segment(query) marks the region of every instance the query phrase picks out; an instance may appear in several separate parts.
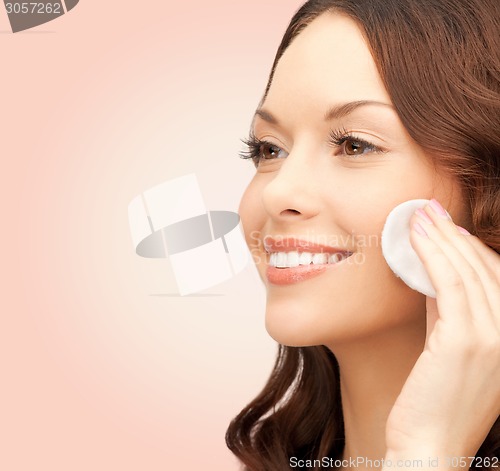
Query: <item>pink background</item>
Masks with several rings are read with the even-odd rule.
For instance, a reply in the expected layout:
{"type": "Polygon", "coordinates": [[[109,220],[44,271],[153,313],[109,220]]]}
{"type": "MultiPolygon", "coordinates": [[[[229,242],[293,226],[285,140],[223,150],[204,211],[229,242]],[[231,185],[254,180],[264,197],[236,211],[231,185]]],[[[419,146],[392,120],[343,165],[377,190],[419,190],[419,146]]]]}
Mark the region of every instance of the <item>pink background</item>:
{"type": "Polygon", "coordinates": [[[132,198],[158,183],[193,172],[197,175],[209,209],[237,211],[241,195],[253,172],[252,165],[236,157],[263,90],[275,52],[289,19],[302,2],[289,0],[236,2],[227,0],[176,2],[157,0],[147,2],[82,0],[74,10],[52,22],[12,35],[3,4],[0,8],[1,71],[1,208],[2,220],[1,307],[0,470],[11,471],[237,470],[239,465],[225,446],[224,434],[229,421],[261,389],[272,367],[277,346],[264,330],[264,292],[253,265],[228,282],[191,297],[179,297],[168,261],[143,259],[135,255],[129,233],[127,207],[132,198]]]}

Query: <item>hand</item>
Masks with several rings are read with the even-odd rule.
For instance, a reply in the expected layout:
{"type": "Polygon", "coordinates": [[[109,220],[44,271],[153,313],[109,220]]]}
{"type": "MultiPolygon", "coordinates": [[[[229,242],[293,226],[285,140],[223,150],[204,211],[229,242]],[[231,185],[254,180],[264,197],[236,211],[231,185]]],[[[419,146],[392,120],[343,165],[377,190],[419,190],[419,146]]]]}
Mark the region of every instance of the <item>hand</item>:
{"type": "Polygon", "coordinates": [[[436,299],[427,298],[427,328],[425,346],[401,391],[389,415],[386,427],[386,442],[388,450],[404,455],[426,458],[439,454],[443,456],[474,456],[489,432],[500,413],[500,256],[477,238],[455,225],[439,203],[432,199],[431,204],[416,213],[412,220],[411,243],[425,266],[437,294],[436,299]]]}

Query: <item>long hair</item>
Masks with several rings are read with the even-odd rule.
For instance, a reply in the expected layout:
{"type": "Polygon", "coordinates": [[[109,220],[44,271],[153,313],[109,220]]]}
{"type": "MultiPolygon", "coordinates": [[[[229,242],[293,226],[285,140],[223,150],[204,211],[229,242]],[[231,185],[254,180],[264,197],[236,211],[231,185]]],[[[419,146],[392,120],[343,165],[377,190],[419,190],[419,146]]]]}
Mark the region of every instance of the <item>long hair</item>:
{"type": "MultiPolygon", "coordinates": [[[[436,167],[446,171],[460,182],[468,207],[473,233],[498,253],[500,248],[500,2],[496,0],[312,0],[305,3],[292,18],[276,54],[262,102],[266,97],[272,82],[276,66],[286,49],[307,25],[318,16],[329,11],[347,15],[359,25],[366,38],[380,75],[400,118],[408,133],[433,160],[436,167]]],[[[249,471],[282,471],[290,468],[290,457],[320,461],[324,456],[339,460],[345,445],[338,362],[332,352],[324,346],[306,347],[288,347],[280,345],[274,369],[264,389],[231,423],[226,434],[226,444],[249,471]]],[[[500,418],[498,418],[477,453],[478,457],[500,457],[500,418]]]]}

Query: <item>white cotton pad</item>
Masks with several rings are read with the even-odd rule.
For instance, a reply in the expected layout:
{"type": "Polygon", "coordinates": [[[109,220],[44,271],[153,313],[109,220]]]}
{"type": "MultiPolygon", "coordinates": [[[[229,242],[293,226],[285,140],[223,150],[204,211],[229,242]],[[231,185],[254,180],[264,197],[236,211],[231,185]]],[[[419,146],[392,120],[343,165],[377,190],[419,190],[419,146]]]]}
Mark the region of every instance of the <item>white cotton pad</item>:
{"type": "Polygon", "coordinates": [[[399,277],[411,288],[430,297],[436,298],[436,293],[425,268],[410,243],[410,219],[417,209],[425,207],[430,201],[423,198],[404,202],[393,209],[389,214],[386,220],[382,233],[381,243],[383,254],[389,266],[395,274],[399,277]]]}

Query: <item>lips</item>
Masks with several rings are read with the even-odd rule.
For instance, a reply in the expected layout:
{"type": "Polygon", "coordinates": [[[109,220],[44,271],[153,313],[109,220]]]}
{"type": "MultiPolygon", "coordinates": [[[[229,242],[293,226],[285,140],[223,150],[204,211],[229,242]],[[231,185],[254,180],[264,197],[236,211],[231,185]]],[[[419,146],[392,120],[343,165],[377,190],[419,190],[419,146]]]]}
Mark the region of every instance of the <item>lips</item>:
{"type": "Polygon", "coordinates": [[[296,251],[299,253],[305,252],[314,253],[327,253],[332,254],[339,253],[351,255],[350,251],[334,247],[314,243],[303,239],[299,239],[292,237],[282,238],[278,239],[266,236],[264,239],[264,246],[267,253],[296,251]]]}
{"type": "MultiPolygon", "coordinates": [[[[312,260],[320,263],[301,264],[296,266],[277,267],[275,262],[276,258],[269,260],[266,272],[267,279],[271,284],[280,286],[294,284],[318,276],[327,271],[338,268],[344,261],[352,255],[350,251],[338,248],[314,243],[306,240],[290,237],[277,239],[269,237],[264,237],[264,244],[266,252],[273,257],[292,252],[299,255],[303,253],[310,253],[315,254],[312,260]],[[321,259],[327,261],[326,263],[321,263],[321,259]],[[320,254],[324,254],[323,258],[320,254]]],[[[293,259],[298,257],[294,254],[293,259]]]]}

